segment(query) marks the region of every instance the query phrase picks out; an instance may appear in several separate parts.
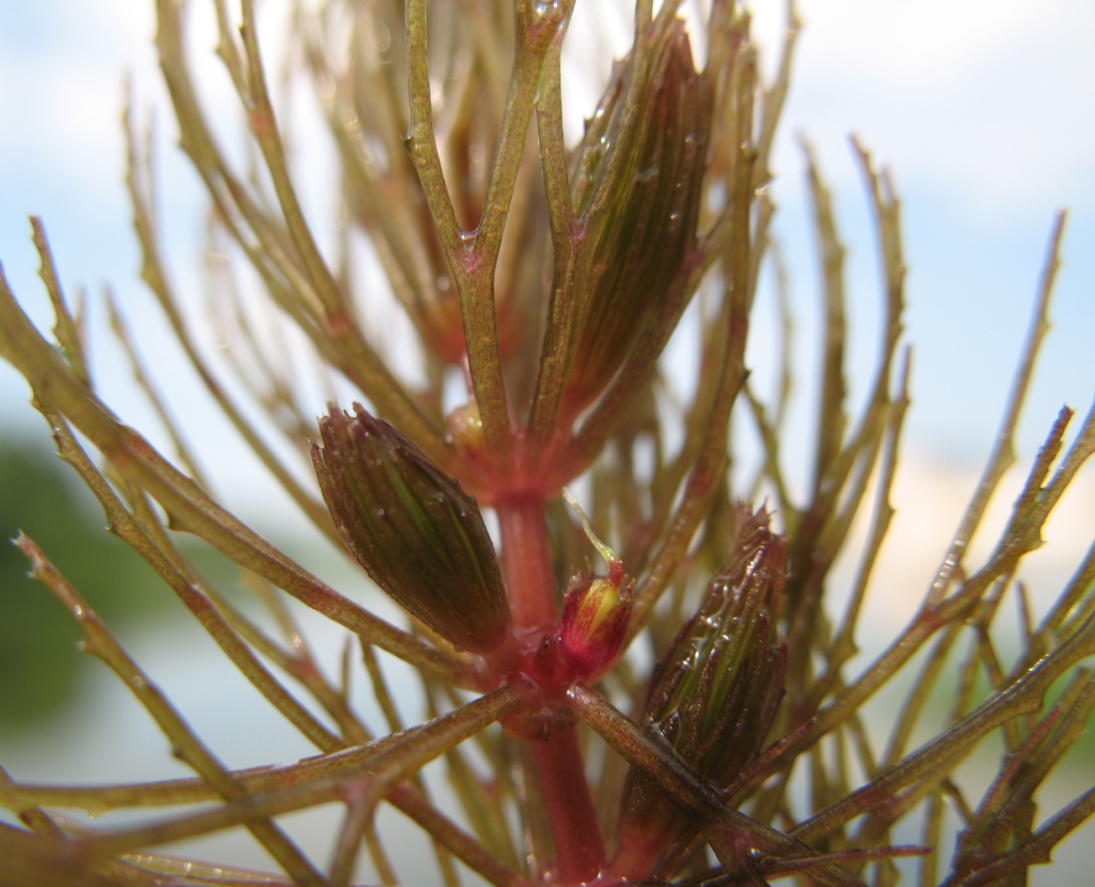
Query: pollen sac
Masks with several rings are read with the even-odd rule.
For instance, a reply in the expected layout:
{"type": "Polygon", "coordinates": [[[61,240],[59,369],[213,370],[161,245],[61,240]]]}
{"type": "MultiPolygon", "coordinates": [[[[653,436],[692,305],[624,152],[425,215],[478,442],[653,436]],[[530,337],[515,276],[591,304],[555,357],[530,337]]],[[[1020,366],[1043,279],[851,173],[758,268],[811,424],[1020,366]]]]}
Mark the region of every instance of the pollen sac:
{"type": "MultiPolygon", "coordinates": [[[[767,514],[762,510],[752,515],[739,507],[735,556],[709,583],[698,611],[679,633],[654,673],[642,724],[665,742],[705,780],[724,788],[756,757],[763,745],[782,696],[785,651],[776,636],[787,555],[786,540],[769,529],[767,514]]],[[[621,841],[645,847],[654,856],[682,835],[691,834],[687,815],[675,809],[649,777],[633,767],[628,776],[620,809],[621,841]]]]}
{"type": "Polygon", "coordinates": [[[609,574],[604,577],[592,577],[579,573],[572,579],[564,596],[562,614],[558,630],[559,655],[574,679],[594,680],[614,661],[623,643],[629,622],[633,581],[625,579],[621,562],[615,559],[610,563],[609,574]]]}
{"type": "Polygon", "coordinates": [[[336,409],[319,421],[322,444],[313,444],[312,456],[322,493],[346,546],[378,586],[415,617],[459,649],[486,652],[498,646],[508,631],[510,613],[494,548],[475,499],[463,492],[456,480],[443,472],[397,430],[355,404],[355,416],[336,409]]]}
{"type": "Polygon", "coordinates": [[[595,242],[588,283],[581,292],[582,316],[566,397],[568,409],[577,412],[593,401],[609,384],[645,332],[674,323],[685,297],[680,279],[694,245],[712,115],[710,86],[706,78],[694,70],[690,44],[682,21],[672,19],[661,26],[641,64],[631,55],[618,65],[599,108],[587,126],[572,175],[575,204],[595,242]]]}

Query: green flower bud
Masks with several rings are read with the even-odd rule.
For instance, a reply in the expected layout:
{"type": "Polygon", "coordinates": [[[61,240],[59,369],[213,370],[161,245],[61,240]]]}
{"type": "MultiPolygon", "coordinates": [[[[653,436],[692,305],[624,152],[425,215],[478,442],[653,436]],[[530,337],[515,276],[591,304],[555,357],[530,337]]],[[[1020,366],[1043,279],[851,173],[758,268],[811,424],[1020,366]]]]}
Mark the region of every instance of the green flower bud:
{"type": "MultiPolygon", "coordinates": [[[[735,558],[710,581],[698,612],[681,630],[655,672],[642,724],[661,738],[703,778],[723,788],[760,753],[783,692],[784,649],[775,636],[786,569],[787,541],[769,530],[767,513],[762,510],[751,516],[740,508],[735,558]]],[[[620,814],[621,851],[648,866],[662,851],[694,828],[684,813],[673,807],[654,782],[641,771],[632,768],[625,785],[620,814]]]]}
{"type": "Polygon", "coordinates": [[[497,646],[507,634],[510,614],[496,554],[475,499],[464,492],[455,479],[445,474],[397,430],[355,404],[356,417],[337,409],[319,420],[322,445],[313,444],[312,455],[323,496],[347,547],[372,578],[397,603],[459,649],[487,652],[497,646]]]}
{"type": "Polygon", "coordinates": [[[681,20],[671,20],[657,33],[648,62],[637,72],[630,56],[618,65],[601,105],[587,127],[575,167],[575,203],[596,240],[588,283],[582,295],[584,302],[578,341],[566,394],[568,409],[576,413],[594,400],[612,380],[647,327],[673,324],[685,297],[674,283],[685,267],[695,241],[711,118],[711,92],[707,80],[694,70],[688,37],[681,20]],[[638,89],[640,113],[626,120],[625,108],[630,91],[638,89]]]}

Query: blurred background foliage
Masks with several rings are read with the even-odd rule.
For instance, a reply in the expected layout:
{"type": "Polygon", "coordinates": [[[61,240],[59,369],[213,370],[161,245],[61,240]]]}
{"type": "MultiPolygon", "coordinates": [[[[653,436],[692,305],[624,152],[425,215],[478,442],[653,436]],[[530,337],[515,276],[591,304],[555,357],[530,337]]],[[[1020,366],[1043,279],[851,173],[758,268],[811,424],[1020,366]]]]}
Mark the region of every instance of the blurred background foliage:
{"type": "MultiPolygon", "coordinates": [[[[105,529],[102,512],[85,487],[59,459],[51,459],[40,441],[0,435],[0,682],[0,740],[14,729],[34,726],[74,698],[88,669],[79,652],[80,629],[43,587],[29,577],[27,559],[11,542],[21,531],[37,541],[113,629],[124,635],[154,621],[163,623],[175,611],[182,616],[184,609],[141,557],[105,529]]],[[[202,571],[213,576],[230,597],[237,573],[232,565],[204,546],[182,546],[202,571]]]]}
{"type": "Polygon", "coordinates": [[[40,541],[98,610],[112,623],[122,627],[158,614],[167,600],[148,565],[127,546],[104,531],[101,512],[87,491],[59,460],[49,461],[39,441],[0,440],[0,559],[0,732],[42,717],[71,698],[78,688],[79,628],[57,602],[29,577],[26,558],[10,541],[21,531],[40,541]]]}

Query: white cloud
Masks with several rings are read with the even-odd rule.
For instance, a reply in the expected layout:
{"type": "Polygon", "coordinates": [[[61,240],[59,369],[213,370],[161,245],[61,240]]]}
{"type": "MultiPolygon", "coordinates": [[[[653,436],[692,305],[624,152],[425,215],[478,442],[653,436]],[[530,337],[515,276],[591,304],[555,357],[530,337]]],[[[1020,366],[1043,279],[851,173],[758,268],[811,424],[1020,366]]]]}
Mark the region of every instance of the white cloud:
{"type": "Polygon", "coordinates": [[[34,12],[11,7],[0,8],[0,48],[0,104],[6,131],[0,142],[0,153],[6,164],[42,170],[43,179],[65,177],[93,191],[102,186],[103,177],[92,171],[117,170],[121,161],[122,140],[119,116],[123,105],[125,72],[132,71],[142,76],[153,66],[150,44],[153,31],[150,5],[120,0],[107,0],[88,5],[54,4],[34,12]]]}
{"type": "MultiPolygon", "coordinates": [[[[1089,50],[1095,37],[1095,6],[1071,0],[1035,4],[981,0],[876,3],[868,0],[803,0],[800,13],[804,23],[787,121],[789,130],[803,129],[820,143],[831,143],[854,131],[900,172],[901,181],[940,189],[986,212],[1026,208],[1033,204],[1095,200],[1095,178],[1091,161],[1095,148],[1095,55],[1089,50]]],[[[778,4],[764,4],[757,10],[761,44],[774,50],[783,25],[778,4]]],[[[797,170],[797,158],[784,153],[783,167],[797,170]]]]}
{"type": "MultiPolygon", "coordinates": [[[[980,471],[955,469],[931,454],[911,452],[901,458],[890,500],[896,510],[887,540],[876,565],[861,623],[860,642],[869,658],[880,651],[871,639],[892,640],[915,614],[945,554],[978,483],[980,471]]],[[[1095,472],[1089,468],[1078,475],[1047,522],[1043,535],[1046,544],[1023,560],[1016,578],[1026,584],[1034,620],[1038,620],[1062,591],[1091,544],[1091,515],[1095,506],[1095,472]]],[[[1011,514],[1011,509],[1023,486],[1029,466],[1029,459],[1015,466],[1005,477],[961,563],[970,575],[987,562],[1011,514]]],[[[844,558],[837,569],[834,584],[835,604],[851,582],[856,565],[853,558],[844,558]]],[[[857,556],[865,543],[869,513],[859,518],[846,551],[857,556]]],[[[1012,589],[1002,610],[1002,624],[1014,626],[1017,609],[1012,589]]]]}

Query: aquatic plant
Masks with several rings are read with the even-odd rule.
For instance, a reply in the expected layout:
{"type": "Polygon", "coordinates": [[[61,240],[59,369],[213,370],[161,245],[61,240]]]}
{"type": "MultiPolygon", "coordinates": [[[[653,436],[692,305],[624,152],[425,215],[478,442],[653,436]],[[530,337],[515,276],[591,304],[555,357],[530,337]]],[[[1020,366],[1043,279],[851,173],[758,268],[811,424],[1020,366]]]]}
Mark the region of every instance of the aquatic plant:
{"type": "MultiPolygon", "coordinates": [[[[220,143],[190,69],[183,3],[157,0],[159,56],[185,151],[208,192],[215,317],[228,359],[212,360],[190,328],[195,315],[165,269],[149,155],[130,109],[128,182],[146,282],[213,398],[307,520],[362,568],[361,582],[339,591],[246,525],[216,500],[165,406],[155,399],[178,452],[172,460],[116,418],[88,370],[82,322],[64,297],[42,224],[33,228],[56,321],[48,339],[0,280],[0,353],[25,376],[59,450],[100,501],[110,529],[143,556],[249,682],[316,750],[296,763],[232,771],[216,757],[33,539],[17,539],[34,572],[81,626],[85,650],[108,665],[148,711],[193,779],[109,786],[27,784],[0,772],[0,800],[23,824],[0,826],[0,884],[352,884],[363,852],[380,882],[400,881],[398,851],[374,825],[377,808],[392,805],[427,835],[445,884],[458,884],[462,867],[491,884],[752,883],[793,876],[819,884],[894,883],[906,856],[922,884],[1018,884],[1095,806],[1092,790],[1039,821],[1036,792],[1082,731],[1095,698],[1087,657],[1095,651],[1095,547],[1049,609],[1002,643],[994,625],[1005,594],[1027,601],[1016,573],[1064,491],[1095,447],[1095,413],[1066,441],[1070,409],[1051,427],[991,556],[970,564],[966,549],[1012,456],[1012,439],[1045,325],[1064,216],[1054,228],[1034,320],[995,448],[971,502],[914,617],[867,666],[851,671],[863,603],[888,529],[910,370],[902,335],[904,260],[894,184],[856,144],[878,235],[883,323],[880,356],[860,412],[848,406],[843,252],[821,171],[807,158],[824,298],[824,336],[811,483],[801,495],[788,483],[781,444],[794,349],[785,337],[774,403],[751,386],[745,351],[761,270],[773,262],[769,165],[798,28],[793,5],[775,80],[761,83],[748,13],[732,0],[714,0],[702,20],[685,23],[676,3],[636,2],[633,47],[616,65],[578,143],[564,139],[560,57],[574,2],[335,1],[293,14],[293,51],[315,85],[342,168],[334,249],[321,243],[303,205],[287,130],[272,98],[252,0],[213,0],[220,32],[217,52],[241,102],[249,148],[241,162],[220,143]],[[169,856],[170,842],[242,826],[267,850],[280,875],[169,856]],[[342,626],[355,645],[339,676],[324,673],[293,616],[291,598],[342,626]],[[265,615],[225,594],[197,570],[178,539],[195,537],[239,565],[265,615]],[[314,860],[295,843],[284,814],[331,803],[342,811],[326,860],[314,860]],[[406,342],[367,318],[372,289],[359,267],[366,241],[414,338],[406,342]],[[869,527],[843,611],[831,607],[832,568],[860,517],[869,527]],[[991,735],[1007,749],[994,777],[972,798],[955,771],[991,735]],[[755,478],[734,474],[733,413],[749,417],[764,453],[755,478]],[[406,727],[385,672],[410,665],[426,703],[419,723],[406,727]],[[698,382],[675,398],[665,348],[673,335],[690,335],[698,382]],[[863,705],[884,690],[905,696],[882,747],[864,719],[863,705]],[[66,810],[170,809],[170,814],[105,827],[56,815],[66,810]],[[369,680],[385,718],[373,724],[353,705],[350,680],[369,680]],[[378,617],[369,604],[384,592],[406,612],[403,626],[378,617]],[[961,818],[954,853],[941,846],[945,803],[961,818]],[[293,366],[285,339],[306,343],[310,365],[293,366]],[[421,357],[414,377],[395,367],[394,351],[421,357]],[[441,758],[452,797],[423,769],[441,758]],[[898,844],[894,833],[916,818],[915,843],[898,844]],[[942,719],[927,704],[936,692],[948,696],[942,719]],[[333,391],[330,404],[315,403],[315,380],[333,391]],[[891,690],[919,653],[920,672],[891,690]],[[934,736],[913,749],[912,734],[928,726],[934,736]]],[[[141,367],[139,335],[119,338],[141,367]]]]}

